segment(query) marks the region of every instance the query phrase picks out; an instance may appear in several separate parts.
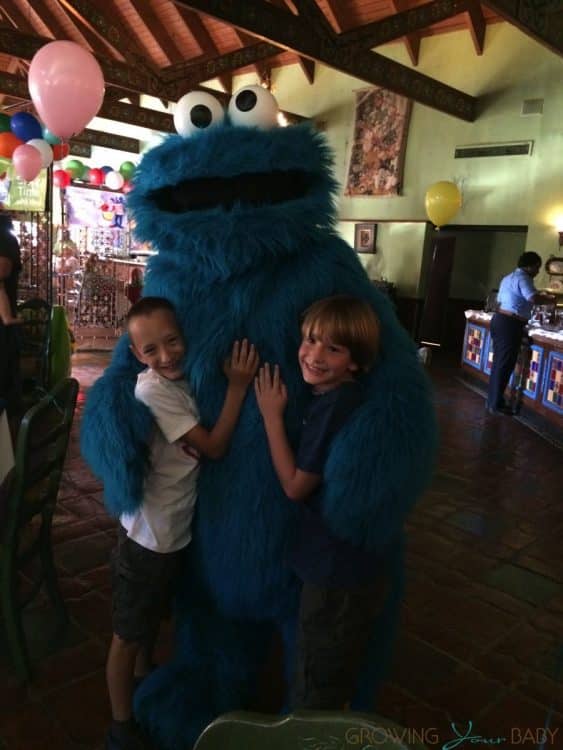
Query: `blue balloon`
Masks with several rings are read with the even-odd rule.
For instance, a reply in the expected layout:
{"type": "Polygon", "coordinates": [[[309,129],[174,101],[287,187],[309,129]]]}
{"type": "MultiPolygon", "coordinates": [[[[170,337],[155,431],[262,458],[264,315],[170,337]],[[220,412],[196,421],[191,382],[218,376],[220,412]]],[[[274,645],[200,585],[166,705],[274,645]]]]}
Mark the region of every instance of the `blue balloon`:
{"type": "Polygon", "coordinates": [[[101,171],[105,174],[104,175],[112,171],[114,171],[112,167],[106,165],[101,167],[101,171]]]}
{"type": "Polygon", "coordinates": [[[29,140],[37,138],[41,140],[43,136],[41,126],[37,119],[32,115],[26,112],[18,112],[11,116],[10,125],[11,130],[14,135],[25,143],[29,140]]]}
{"type": "Polygon", "coordinates": [[[51,133],[47,127],[43,127],[43,133],[42,138],[46,141],[51,145],[58,145],[62,143],[62,139],[52,133],[51,133]]]}

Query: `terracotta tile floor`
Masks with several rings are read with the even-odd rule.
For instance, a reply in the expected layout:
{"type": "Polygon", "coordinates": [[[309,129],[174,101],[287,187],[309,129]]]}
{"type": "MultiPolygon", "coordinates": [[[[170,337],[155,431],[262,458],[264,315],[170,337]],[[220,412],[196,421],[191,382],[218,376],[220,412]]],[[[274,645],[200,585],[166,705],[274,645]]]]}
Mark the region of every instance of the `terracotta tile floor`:
{"type": "MultiPolygon", "coordinates": [[[[377,710],[421,735],[430,749],[454,738],[453,721],[463,736],[472,720],[473,733],[489,739],[507,738],[494,744],[501,747],[540,748],[544,723],[550,727],[545,748],[563,748],[563,452],[510,417],[485,417],[482,398],[459,383],[457,368],[433,363],[430,371],[434,381],[441,429],[441,449],[435,480],[408,522],[408,580],[402,627],[391,672],[377,710]]],[[[42,601],[29,613],[27,623],[35,665],[35,679],[27,688],[17,685],[4,651],[0,648],[0,750],[93,750],[100,747],[110,717],[104,683],[104,659],[110,633],[110,588],[107,559],[114,537],[115,524],[104,512],[100,486],[89,473],[79,455],[78,428],[86,390],[109,359],[107,353],[74,354],[74,373],[82,383],[74,430],[54,524],[54,542],[61,585],[71,617],[71,626],[62,640],[56,640],[50,608],[42,601]]],[[[166,637],[161,644],[161,656],[166,652],[166,637]]]]}

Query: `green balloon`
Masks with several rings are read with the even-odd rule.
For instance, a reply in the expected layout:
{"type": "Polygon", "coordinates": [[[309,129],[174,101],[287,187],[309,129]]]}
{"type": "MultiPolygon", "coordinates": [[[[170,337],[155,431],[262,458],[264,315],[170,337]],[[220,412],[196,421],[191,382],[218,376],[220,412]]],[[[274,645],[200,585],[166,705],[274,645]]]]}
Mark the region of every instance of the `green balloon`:
{"type": "Polygon", "coordinates": [[[61,138],[60,138],[49,131],[45,126],[43,129],[43,139],[51,145],[57,145],[62,142],[61,138]]]}
{"type": "Polygon", "coordinates": [[[0,132],[10,132],[11,128],[10,127],[10,117],[4,113],[0,113],[0,132]]]}
{"type": "Polygon", "coordinates": [[[86,170],[86,166],[80,161],[76,159],[72,159],[67,162],[65,166],[65,170],[71,175],[72,179],[80,179],[86,170]]]}
{"type": "Polygon", "coordinates": [[[119,168],[120,174],[125,178],[123,179],[129,180],[133,177],[136,167],[134,163],[130,161],[124,161],[119,168]]]}

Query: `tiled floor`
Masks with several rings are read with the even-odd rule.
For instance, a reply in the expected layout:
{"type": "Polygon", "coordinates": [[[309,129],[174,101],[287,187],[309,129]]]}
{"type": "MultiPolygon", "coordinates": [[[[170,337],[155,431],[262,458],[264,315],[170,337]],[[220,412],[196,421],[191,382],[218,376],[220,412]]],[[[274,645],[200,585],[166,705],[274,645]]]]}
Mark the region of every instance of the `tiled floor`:
{"type": "MultiPolygon", "coordinates": [[[[441,428],[441,451],[435,481],[410,518],[408,526],[408,582],[402,627],[392,670],[378,707],[379,712],[399,722],[432,747],[439,747],[456,736],[477,735],[494,746],[532,748],[563,748],[563,452],[511,418],[485,416],[482,398],[459,383],[456,369],[434,363],[431,367],[441,428]]],[[[100,488],[79,457],[77,430],[84,401],[84,392],[107,362],[108,354],[75,354],[74,371],[82,387],[71,446],[54,525],[54,541],[61,584],[72,622],[62,642],[53,641],[53,622],[49,607],[42,604],[29,613],[28,626],[37,667],[34,681],[26,688],[16,684],[5,655],[0,652],[0,750],[92,750],[100,746],[109,718],[104,682],[104,660],[110,632],[110,590],[107,560],[114,536],[114,522],[105,515],[100,488]]]]}

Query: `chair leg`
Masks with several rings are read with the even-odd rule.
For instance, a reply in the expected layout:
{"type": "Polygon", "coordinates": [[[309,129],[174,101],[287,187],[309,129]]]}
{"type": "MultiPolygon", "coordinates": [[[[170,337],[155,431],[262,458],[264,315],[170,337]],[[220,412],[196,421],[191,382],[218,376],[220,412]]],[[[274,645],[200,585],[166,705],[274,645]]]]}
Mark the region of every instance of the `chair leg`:
{"type": "Polygon", "coordinates": [[[61,625],[66,625],[69,619],[65,603],[60,590],[56,569],[54,563],[51,533],[51,517],[43,517],[40,534],[40,555],[46,588],[50,599],[57,613],[61,625]]]}
{"type": "Polygon", "coordinates": [[[4,560],[0,582],[2,611],[4,618],[4,624],[7,637],[7,641],[18,676],[26,682],[30,677],[31,672],[27,650],[25,635],[22,623],[21,614],[17,594],[17,573],[12,559],[4,560]]]}

